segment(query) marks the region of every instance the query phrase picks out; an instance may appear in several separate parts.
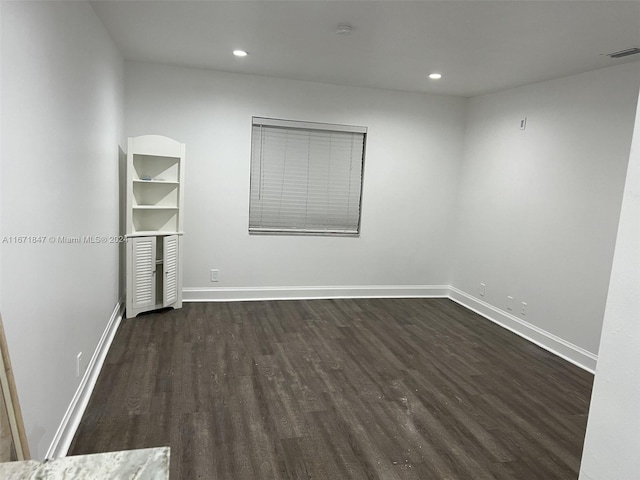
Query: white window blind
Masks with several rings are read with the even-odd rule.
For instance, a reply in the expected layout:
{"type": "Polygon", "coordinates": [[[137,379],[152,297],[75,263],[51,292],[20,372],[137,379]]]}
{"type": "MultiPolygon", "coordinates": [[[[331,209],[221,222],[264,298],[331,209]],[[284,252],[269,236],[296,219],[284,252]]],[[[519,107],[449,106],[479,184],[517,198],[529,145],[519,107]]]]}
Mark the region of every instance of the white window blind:
{"type": "Polygon", "coordinates": [[[253,117],[249,233],[272,233],[354,235],[359,233],[363,161],[366,127],[357,127],[268,119],[253,117]]]}

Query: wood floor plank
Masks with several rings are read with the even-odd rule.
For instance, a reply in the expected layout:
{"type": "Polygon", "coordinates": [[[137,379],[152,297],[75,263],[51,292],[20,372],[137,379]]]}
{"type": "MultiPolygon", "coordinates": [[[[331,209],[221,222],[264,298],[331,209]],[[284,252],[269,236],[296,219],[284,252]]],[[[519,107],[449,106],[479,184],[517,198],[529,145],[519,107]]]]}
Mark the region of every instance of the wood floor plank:
{"type": "Polygon", "coordinates": [[[220,480],[324,480],[484,480],[575,480],[578,476],[593,376],[447,299],[350,299],[297,301],[189,303],[182,309],[146,314],[121,323],[71,447],[70,455],[167,445],[171,447],[171,480],[211,479],[220,480]]]}

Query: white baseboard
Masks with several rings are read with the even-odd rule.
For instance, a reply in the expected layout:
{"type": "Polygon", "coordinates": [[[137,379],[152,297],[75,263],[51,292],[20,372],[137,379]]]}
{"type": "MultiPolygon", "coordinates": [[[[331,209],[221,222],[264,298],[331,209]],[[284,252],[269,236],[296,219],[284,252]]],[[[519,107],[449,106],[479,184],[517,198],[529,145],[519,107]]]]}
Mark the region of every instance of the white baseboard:
{"type": "Polygon", "coordinates": [[[72,441],[88,403],[108,351],[123,316],[125,305],[123,296],[115,307],[84,374],[47,452],[45,458],[56,458],[66,456],[72,441]]]}
{"type": "Polygon", "coordinates": [[[183,302],[208,301],[246,301],[269,300],[284,300],[366,298],[417,298],[448,297],[450,286],[416,285],[406,285],[392,286],[331,286],[309,287],[264,287],[242,288],[183,288],[183,302]]]}
{"type": "Polygon", "coordinates": [[[467,308],[481,315],[491,321],[511,331],[550,352],[590,372],[594,374],[598,356],[590,352],[538,327],[519,318],[505,311],[499,309],[454,287],[450,287],[449,298],[467,308]]]}

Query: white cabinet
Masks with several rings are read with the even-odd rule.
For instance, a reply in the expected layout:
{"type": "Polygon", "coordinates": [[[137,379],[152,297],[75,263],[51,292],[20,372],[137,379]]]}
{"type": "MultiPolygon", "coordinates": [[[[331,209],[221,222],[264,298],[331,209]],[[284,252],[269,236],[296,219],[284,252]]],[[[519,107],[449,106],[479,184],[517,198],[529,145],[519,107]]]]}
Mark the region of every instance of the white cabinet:
{"type": "Polygon", "coordinates": [[[132,272],[130,276],[131,282],[131,287],[128,291],[131,296],[131,309],[144,311],[143,310],[155,307],[156,301],[156,237],[133,237],[128,240],[128,245],[130,249],[128,256],[131,260],[131,264],[132,272]]]}
{"type": "Polygon", "coordinates": [[[127,245],[126,262],[127,288],[126,315],[129,319],[142,312],[167,307],[180,308],[182,304],[182,210],[185,146],[169,138],[155,135],[129,138],[127,158],[127,189],[126,228],[127,245]]]}
{"type": "Polygon", "coordinates": [[[180,237],[176,235],[163,237],[162,273],[164,274],[163,279],[163,292],[162,301],[164,307],[172,305],[181,300],[181,280],[178,276],[180,260],[179,256],[180,248],[180,237]]]}

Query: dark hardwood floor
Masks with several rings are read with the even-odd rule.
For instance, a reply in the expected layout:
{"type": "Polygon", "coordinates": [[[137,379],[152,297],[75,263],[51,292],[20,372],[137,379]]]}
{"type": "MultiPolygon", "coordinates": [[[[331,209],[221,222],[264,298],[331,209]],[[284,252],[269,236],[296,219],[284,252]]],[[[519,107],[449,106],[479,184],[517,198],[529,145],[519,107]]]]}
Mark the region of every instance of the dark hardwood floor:
{"type": "Polygon", "coordinates": [[[69,453],[78,454],[169,445],[171,449],[171,480],[208,479],[382,479],[464,479],[577,479],[592,385],[592,376],[447,299],[363,299],[219,303],[189,303],[181,310],[156,313],[122,321],[69,453]]]}

